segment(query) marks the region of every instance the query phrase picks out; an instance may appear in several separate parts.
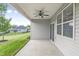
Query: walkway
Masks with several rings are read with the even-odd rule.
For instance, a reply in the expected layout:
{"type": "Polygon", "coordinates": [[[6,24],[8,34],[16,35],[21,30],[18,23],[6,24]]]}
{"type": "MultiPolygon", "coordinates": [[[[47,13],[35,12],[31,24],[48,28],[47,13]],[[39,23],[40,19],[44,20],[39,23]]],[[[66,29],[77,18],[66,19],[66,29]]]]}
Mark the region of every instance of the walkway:
{"type": "Polygon", "coordinates": [[[53,44],[51,44],[50,40],[30,40],[26,45],[26,46],[19,51],[16,55],[17,56],[62,56],[63,54],[58,50],[60,49],[56,49],[58,48],[53,44]]]}

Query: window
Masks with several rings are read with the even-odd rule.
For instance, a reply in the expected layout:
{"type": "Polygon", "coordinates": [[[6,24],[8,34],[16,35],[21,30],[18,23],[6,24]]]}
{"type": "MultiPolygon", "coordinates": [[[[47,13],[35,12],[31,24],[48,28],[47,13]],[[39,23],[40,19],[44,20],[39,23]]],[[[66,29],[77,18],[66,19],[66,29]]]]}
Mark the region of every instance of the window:
{"type": "Polygon", "coordinates": [[[57,17],[57,24],[62,23],[62,13],[60,13],[57,17]]]}
{"type": "Polygon", "coordinates": [[[72,4],[66,8],[63,12],[63,36],[64,36],[68,37],[73,38],[73,4],[72,4]]]}
{"type": "Polygon", "coordinates": [[[73,22],[69,22],[64,24],[63,25],[63,36],[64,36],[68,37],[73,38],[73,22]]]}
{"type": "Polygon", "coordinates": [[[60,35],[62,34],[61,30],[62,32],[62,25],[57,25],[57,34],[61,34],[60,35]]]}
{"type": "Polygon", "coordinates": [[[61,35],[62,34],[64,36],[71,38],[73,38],[73,4],[71,4],[67,6],[62,12],[63,13],[60,13],[57,17],[57,34],[61,35]],[[63,15],[63,16],[62,17],[62,15],[63,15]],[[62,23],[62,21],[63,21],[63,22],[62,23]]]}
{"type": "Polygon", "coordinates": [[[61,35],[62,33],[62,13],[60,13],[59,15],[58,13],[57,20],[57,34],[61,35]]]}
{"type": "Polygon", "coordinates": [[[73,19],[73,4],[70,5],[70,6],[66,8],[63,12],[63,22],[69,21],[73,19]]]}

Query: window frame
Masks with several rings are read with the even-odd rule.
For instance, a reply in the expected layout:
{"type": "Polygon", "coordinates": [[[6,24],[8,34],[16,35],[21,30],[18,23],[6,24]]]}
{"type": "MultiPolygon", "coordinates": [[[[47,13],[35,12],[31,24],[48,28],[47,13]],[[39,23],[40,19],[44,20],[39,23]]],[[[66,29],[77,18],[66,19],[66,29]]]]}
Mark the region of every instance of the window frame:
{"type": "MultiPolygon", "coordinates": [[[[75,3],[70,3],[70,5],[69,3],[66,7],[65,5],[65,9],[64,7],[57,15],[56,17],[56,21],[57,23],[57,17],[61,12],[62,14],[62,21],[61,26],[62,24],[62,28],[61,32],[62,32],[61,36],[63,36],[63,38],[73,39],[74,41],[75,37],[75,3]],[[73,22],[73,37],[71,38],[63,35],[63,24],[70,23],[68,22],[73,22]],[[65,22],[63,22],[63,11],[72,4],[73,6],[73,19],[65,22]]],[[[58,25],[59,25],[61,24],[55,23],[58,25]]],[[[61,34],[56,34],[59,35],[61,34]]],[[[57,26],[56,25],[56,27],[57,27],[57,26]]],[[[57,32],[56,31],[56,33],[57,33],[57,32]]]]}

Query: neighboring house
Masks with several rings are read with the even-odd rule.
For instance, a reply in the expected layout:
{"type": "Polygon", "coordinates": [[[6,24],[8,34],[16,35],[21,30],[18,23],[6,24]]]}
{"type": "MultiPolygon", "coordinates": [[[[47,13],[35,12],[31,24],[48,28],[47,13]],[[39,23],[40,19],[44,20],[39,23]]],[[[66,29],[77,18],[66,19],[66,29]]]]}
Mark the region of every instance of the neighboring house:
{"type": "Polygon", "coordinates": [[[18,26],[17,28],[16,26],[17,32],[27,32],[27,28],[24,26],[18,26]]]}
{"type": "Polygon", "coordinates": [[[12,32],[27,32],[27,28],[26,27],[21,25],[22,26],[13,25],[15,26],[13,26],[9,29],[11,33],[12,32]]]}
{"type": "Polygon", "coordinates": [[[25,16],[27,16],[31,21],[31,39],[35,39],[39,40],[37,39],[42,40],[42,39],[45,40],[49,40],[50,38],[50,41],[54,42],[54,43],[61,51],[64,55],[79,55],[79,3],[72,3],[74,4],[66,3],[53,3],[49,4],[51,3],[47,4],[24,4],[18,3],[20,4],[12,4],[15,8],[25,16]],[[33,13],[36,12],[33,10],[38,9],[39,11],[39,8],[46,8],[48,11],[48,13],[50,16],[43,18],[38,17],[34,17],[33,13]]]}

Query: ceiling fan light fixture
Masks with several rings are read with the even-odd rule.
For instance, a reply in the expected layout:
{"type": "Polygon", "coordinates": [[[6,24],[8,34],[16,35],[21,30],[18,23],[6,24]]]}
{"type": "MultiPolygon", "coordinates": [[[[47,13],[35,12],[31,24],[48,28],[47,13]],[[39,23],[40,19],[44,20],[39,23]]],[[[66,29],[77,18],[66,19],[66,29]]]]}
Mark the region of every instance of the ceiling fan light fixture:
{"type": "Polygon", "coordinates": [[[47,10],[46,11],[43,7],[43,9],[36,10],[36,13],[34,13],[35,15],[35,17],[39,17],[44,18],[46,15],[46,17],[50,15],[46,14],[47,10]]]}

